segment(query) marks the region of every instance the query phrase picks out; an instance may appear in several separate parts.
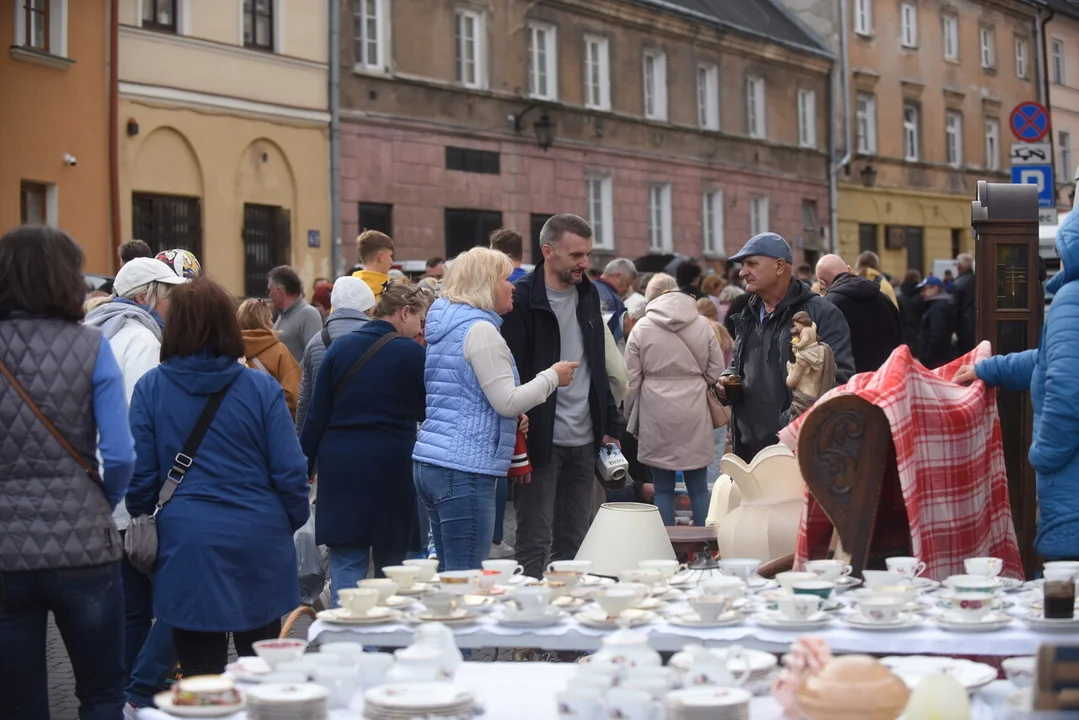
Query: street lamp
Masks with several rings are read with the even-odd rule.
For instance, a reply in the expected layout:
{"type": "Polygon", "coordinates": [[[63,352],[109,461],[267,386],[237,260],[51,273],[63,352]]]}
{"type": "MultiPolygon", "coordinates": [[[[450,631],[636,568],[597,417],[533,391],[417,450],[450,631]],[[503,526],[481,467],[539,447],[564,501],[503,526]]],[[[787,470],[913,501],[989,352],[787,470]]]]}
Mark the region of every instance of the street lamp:
{"type": "Polygon", "coordinates": [[[878,173],[875,167],[868,163],[861,171],[860,174],[863,186],[867,188],[871,188],[874,187],[877,179],[878,173]]]}
{"type": "MultiPolygon", "coordinates": [[[[538,146],[545,152],[553,144],[556,124],[549,116],[547,110],[543,109],[540,118],[533,123],[533,128],[535,132],[538,146]]],[[[523,121],[525,116],[534,109],[541,107],[539,104],[533,104],[525,108],[522,112],[510,116],[513,119],[515,132],[520,133],[523,128],[523,121]]]]}

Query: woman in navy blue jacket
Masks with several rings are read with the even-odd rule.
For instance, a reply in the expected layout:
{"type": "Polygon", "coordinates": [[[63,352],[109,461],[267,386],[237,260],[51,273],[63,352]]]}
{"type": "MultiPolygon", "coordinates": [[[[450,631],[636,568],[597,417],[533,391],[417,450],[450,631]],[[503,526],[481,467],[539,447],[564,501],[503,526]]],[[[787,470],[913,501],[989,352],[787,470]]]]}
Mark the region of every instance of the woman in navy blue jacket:
{"type": "Polygon", "coordinates": [[[319,482],[315,527],[316,543],[329,546],[333,604],[337,606],[337,589],[352,587],[367,576],[372,548],[375,574],[382,577],[381,567],[402,564],[417,530],[416,496],[412,478],[411,455],[425,407],[424,370],[425,352],[417,339],[422,336],[428,303],[424,290],[405,281],[395,281],[385,287],[368,323],[333,340],[321,361],[300,439],[312,468],[317,460],[319,482]],[[396,332],[399,337],[389,340],[337,394],[338,386],[356,361],[383,336],[396,332]]]}
{"type": "Polygon", "coordinates": [[[132,516],[153,512],[164,479],[211,396],[227,386],[227,392],[181,484],[156,518],[160,549],[154,574],[154,604],[157,617],[172,627],[176,650],[185,675],[223,673],[227,660],[230,631],[239,655],[252,655],[252,642],[278,636],[281,618],[299,603],[293,533],[307,521],[309,510],[306,465],[280,385],[270,376],[238,364],[245,351],[231,296],[212,281],[201,279],[179,287],[170,295],[170,322],[164,330],[160,366],[146,373],[136,386],[129,410],[138,459],[126,500],[132,516]]]}

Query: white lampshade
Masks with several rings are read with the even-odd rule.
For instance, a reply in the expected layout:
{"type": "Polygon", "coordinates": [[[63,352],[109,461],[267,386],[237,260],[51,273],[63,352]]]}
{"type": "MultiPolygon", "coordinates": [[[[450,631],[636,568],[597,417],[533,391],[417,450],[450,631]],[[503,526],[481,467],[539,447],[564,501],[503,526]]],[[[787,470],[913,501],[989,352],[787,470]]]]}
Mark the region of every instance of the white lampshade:
{"type": "Polygon", "coordinates": [[[658,510],[655,506],[641,503],[607,503],[602,505],[578,551],[575,560],[586,560],[592,562],[591,573],[614,577],[620,571],[638,568],[639,561],[650,560],[676,560],[675,553],[658,510]]]}

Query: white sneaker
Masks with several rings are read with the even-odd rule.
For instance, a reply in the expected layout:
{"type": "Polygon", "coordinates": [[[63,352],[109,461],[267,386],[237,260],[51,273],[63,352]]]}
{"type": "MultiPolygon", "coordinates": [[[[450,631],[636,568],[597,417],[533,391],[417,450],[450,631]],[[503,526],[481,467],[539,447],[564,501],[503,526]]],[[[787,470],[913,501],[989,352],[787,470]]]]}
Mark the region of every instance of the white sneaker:
{"type": "Polygon", "coordinates": [[[124,708],[124,720],[137,720],[138,716],[138,710],[133,704],[129,703],[125,703],[124,708]]]}
{"type": "Polygon", "coordinates": [[[513,547],[508,545],[504,540],[500,544],[492,544],[489,556],[489,559],[508,559],[513,557],[515,552],[513,547]]]}

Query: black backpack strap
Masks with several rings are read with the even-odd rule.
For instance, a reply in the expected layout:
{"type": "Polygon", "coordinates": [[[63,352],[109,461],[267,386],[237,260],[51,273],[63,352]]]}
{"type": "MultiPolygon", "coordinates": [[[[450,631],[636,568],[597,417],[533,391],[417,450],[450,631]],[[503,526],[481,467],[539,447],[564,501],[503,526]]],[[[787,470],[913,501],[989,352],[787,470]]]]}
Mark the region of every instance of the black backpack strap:
{"type": "Polygon", "coordinates": [[[328,327],[324,326],[320,334],[321,339],[325,349],[330,346],[332,339],[328,330],[328,327]]]}
{"type": "Polygon", "coordinates": [[[334,401],[338,398],[353,379],[374,355],[392,340],[400,336],[394,331],[387,333],[374,342],[364,353],[361,357],[356,360],[337,384],[334,391],[334,401]]]}
{"type": "Polygon", "coordinates": [[[184,444],[182,449],[175,457],[173,466],[166,475],[166,480],[159,493],[157,505],[153,513],[154,517],[171,498],[193,464],[194,458],[218,410],[231,386],[232,382],[210,397],[190,434],[184,444]]]}

